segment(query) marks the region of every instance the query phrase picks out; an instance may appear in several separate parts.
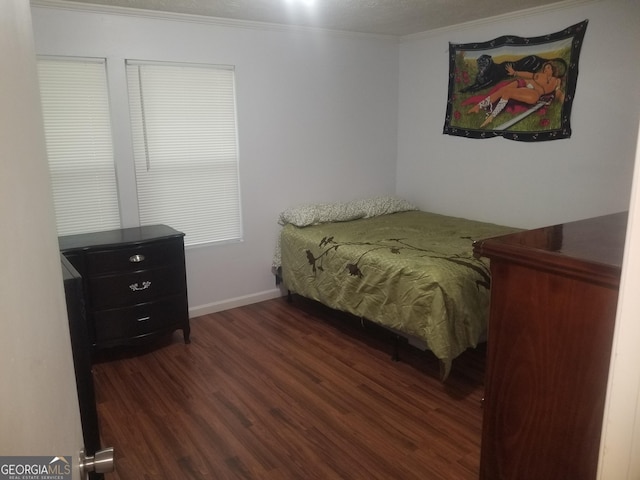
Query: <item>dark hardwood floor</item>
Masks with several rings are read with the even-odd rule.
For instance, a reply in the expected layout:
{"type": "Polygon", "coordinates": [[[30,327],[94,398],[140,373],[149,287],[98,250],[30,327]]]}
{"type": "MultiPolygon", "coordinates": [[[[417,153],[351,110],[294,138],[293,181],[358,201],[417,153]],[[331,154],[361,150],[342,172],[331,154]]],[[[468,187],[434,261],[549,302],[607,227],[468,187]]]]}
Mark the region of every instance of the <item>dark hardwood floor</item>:
{"type": "Polygon", "coordinates": [[[102,354],[93,367],[103,445],[116,448],[116,472],[106,476],[107,480],[180,479],[369,479],[472,480],[478,479],[485,348],[467,351],[456,360],[446,383],[439,380],[439,365],[434,356],[401,343],[399,363],[391,360],[393,341],[385,331],[296,296],[292,304],[281,298],[192,319],[192,344],[185,345],[179,332],[158,344],[102,354]]]}

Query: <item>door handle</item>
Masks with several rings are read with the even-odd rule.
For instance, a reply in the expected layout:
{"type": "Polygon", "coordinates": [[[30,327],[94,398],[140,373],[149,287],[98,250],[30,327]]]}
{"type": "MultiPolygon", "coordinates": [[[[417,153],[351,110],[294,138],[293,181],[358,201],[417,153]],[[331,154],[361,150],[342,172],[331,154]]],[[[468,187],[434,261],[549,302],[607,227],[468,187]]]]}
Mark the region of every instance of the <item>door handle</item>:
{"type": "Polygon", "coordinates": [[[83,448],[80,452],[79,459],[79,466],[80,476],[82,480],[89,480],[89,473],[93,472],[98,473],[106,473],[113,472],[115,467],[114,458],[114,450],[112,446],[104,449],[97,451],[94,456],[86,456],[83,448]]]}

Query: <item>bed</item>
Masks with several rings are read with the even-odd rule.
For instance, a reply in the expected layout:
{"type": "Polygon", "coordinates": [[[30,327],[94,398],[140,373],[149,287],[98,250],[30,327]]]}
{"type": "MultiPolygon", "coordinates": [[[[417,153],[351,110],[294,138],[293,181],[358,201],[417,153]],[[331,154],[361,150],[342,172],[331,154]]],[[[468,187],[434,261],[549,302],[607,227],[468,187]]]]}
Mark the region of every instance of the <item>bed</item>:
{"type": "Polygon", "coordinates": [[[279,221],[282,227],[273,263],[286,289],[335,309],[366,319],[423,344],[441,361],[442,376],[446,379],[455,358],[468,348],[477,346],[485,334],[489,308],[489,270],[487,261],[473,257],[472,244],[476,240],[517,231],[513,228],[421,211],[402,199],[394,197],[381,197],[345,203],[304,206],[282,211],[279,221]]]}

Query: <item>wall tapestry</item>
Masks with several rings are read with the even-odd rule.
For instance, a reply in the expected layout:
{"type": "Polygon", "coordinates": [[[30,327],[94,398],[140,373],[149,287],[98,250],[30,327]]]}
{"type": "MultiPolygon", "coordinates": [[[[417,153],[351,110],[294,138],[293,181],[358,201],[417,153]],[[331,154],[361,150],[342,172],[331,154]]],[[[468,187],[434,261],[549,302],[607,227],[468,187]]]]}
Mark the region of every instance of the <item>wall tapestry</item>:
{"type": "Polygon", "coordinates": [[[588,21],[586,20],[562,31],[538,37],[526,38],[515,36],[503,36],[487,42],[460,44],[449,44],[449,81],[446,117],[443,134],[472,138],[490,138],[498,136],[518,141],[540,141],[567,138],[571,135],[570,117],[577,81],[579,55],[588,21]]]}

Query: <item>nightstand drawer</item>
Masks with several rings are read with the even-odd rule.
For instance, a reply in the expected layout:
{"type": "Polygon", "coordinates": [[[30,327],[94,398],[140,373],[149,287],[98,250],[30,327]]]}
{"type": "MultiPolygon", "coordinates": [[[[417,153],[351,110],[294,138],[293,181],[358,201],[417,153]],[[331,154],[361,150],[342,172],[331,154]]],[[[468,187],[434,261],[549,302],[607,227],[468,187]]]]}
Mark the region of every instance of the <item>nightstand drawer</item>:
{"type": "Polygon", "coordinates": [[[135,339],[168,329],[170,326],[181,323],[188,311],[187,301],[185,295],[178,295],[174,297],[167,297],[159,301],[142,304],[132,307],[98,311],[94,313],[95,341],[96,346],[109,346],[109,342],[116,342],[124,338],[135,339]]]}
{"type": "Polygon", "coordinates": [[[183,265],[164,267],[126,274],[108,275],[89,278],[89,284],[91,304],[91,308],[95,310],[120,307],[148,302],[160,297],[179,293],[186,290],[186,279],[183,265]]]}
{"type": "Polygon", "coordinates": [[[168,241],[146,244],[133,247],[92,252],[86,255],[86,268],[90,275],[97,275],[107,273],[125,272],[130,271],[154,268],[160,266],[165,266],[170,263],[179,264],[183,262],[183,257],[184,253],[182,241],[181,240],[168,241]]]}

